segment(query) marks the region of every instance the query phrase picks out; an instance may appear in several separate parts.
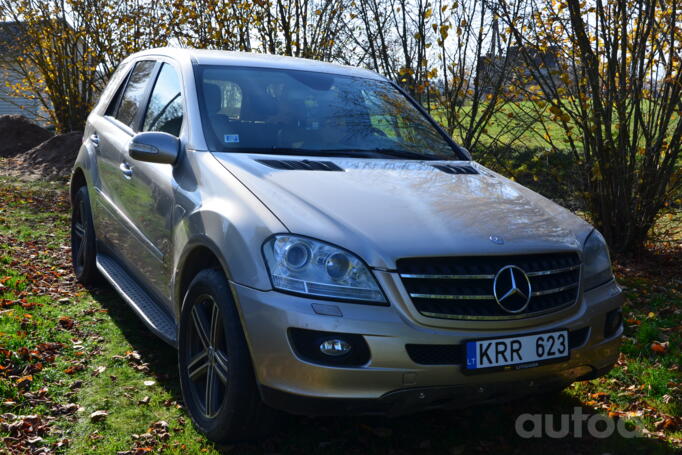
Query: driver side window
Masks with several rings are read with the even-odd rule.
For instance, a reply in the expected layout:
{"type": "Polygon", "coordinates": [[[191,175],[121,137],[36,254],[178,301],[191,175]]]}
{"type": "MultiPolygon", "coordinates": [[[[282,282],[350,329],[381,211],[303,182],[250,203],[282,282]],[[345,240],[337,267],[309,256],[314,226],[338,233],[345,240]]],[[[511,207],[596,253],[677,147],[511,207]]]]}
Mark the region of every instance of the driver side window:
{"type": "Polygon", "coordinates": [[[179,136],[184,116],[181,86],[177,73],[171,65],[164,63],[160,70],[150,98],[144,120],[142,131],[152,131],[165,132],[175,136],[179,136]]]}

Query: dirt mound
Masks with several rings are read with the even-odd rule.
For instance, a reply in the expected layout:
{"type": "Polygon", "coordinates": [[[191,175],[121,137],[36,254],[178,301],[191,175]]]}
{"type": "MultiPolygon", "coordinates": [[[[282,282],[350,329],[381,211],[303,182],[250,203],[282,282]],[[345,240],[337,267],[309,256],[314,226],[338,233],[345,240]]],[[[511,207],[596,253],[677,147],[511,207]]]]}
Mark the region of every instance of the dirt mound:
{"type": "Polygon", "coordinates": [[[33,123],[28,119],[20,115],[2,115],[0,118],[0,157],[12,157],[29,150],[49,139],[52,135],[49,131],[33,123]]]}
{"type": "Polygon", "coordinates": [[[2,166],[5,170],[6,175],[15,176],[25,180],[65,180],[69,178],[72,168],[82,142],[82,132],[73,132],[54,136],[37,146],[12,158],[6,159],[2,166]]]}

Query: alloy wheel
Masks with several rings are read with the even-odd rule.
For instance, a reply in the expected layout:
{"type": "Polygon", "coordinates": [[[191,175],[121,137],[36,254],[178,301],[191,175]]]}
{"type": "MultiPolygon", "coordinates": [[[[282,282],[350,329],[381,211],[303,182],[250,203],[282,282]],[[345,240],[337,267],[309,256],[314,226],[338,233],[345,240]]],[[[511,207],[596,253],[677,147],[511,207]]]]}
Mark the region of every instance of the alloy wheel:
{"type": "Polygon", "coordinates": [[[87,213],[85,209],[85,202],[81,197],[74,209],[72,225],[72,250],[74,267],[76,271],[79,275],[85,265],[87,246],[87,237],[85,229],[86,225],[85,217],[87,213]]]}
{"type": "Polygon", "coordinates": [[[186,368],[190,383],[191,392],[199,406],[203,415],[207,418],[212,418],[219,412],[222,407],[228,383],[228,357],[226,353],[226,347],[223,320],[219,306],[211,296],[203,295],[197,299],[191,310],[191,319],[189,341],[186,346],[188,362],[186,368]]]}

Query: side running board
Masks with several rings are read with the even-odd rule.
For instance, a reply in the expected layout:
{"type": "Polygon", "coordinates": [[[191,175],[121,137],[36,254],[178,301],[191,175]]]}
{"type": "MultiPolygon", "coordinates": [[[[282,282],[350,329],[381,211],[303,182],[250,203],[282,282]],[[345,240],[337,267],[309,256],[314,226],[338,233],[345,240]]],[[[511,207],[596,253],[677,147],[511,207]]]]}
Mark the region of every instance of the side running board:
{"type": "Polygon", "coordinates": [[[177,348],[177,326],[171,316],[167,314],[151,296],[143,289],[136,282],[114,259],[104,254],[98,254],[96,258],[97,266],[100,271],[125,301],[130,305],[151,331],[173,347],[177,348]]]}

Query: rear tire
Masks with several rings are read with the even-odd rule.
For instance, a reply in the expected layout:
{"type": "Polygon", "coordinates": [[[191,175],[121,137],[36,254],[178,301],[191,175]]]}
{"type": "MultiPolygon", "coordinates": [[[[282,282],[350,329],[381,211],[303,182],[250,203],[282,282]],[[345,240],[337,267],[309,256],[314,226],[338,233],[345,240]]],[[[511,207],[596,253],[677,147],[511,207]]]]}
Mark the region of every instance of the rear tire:
{"type": "Polygon", "coordinates": [[[80,282],[86,285],[96,284],[100,281],[101,277],[96,265],[96,239],[87,187],[83,185],[75,192],[72,203],[71,236],[72,264],[76,278],[80,282]]]}
{"type": "Polygon", "coordinates": [[[276,413],[262,402],[258,391],[248,348],[227,279],[221,271],[211,269],[199,272],[190,284],[184,300],[181,313],[178,343],[179,373],[183,399],[190,416],[197,429],[211,440],[220,443],[252,440],[270,435],[276,421],[276,413]]]}

